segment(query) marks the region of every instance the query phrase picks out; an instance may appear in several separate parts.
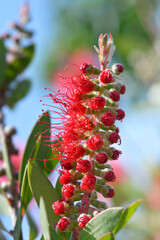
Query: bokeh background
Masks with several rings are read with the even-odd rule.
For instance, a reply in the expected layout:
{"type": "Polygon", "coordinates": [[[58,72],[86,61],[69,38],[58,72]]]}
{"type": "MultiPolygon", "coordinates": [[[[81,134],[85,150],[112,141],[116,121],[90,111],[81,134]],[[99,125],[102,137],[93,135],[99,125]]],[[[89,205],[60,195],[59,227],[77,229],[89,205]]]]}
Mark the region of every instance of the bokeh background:
{"type": "MultiPolygon", "coordinates": [[[[17,134],[14,139],[17,146],[23,150],[30,132],[42,109],[42,105],[39,101],[43,95],[45,95],[44,87],[48,87],[54,89],[59,89],[60,83],[57,74],[64,71],[65,66],[70,64],[70,70],[72,74],[75,70],[71,63],[79,65],[84,62],[88,62],[98,65],[98,59],[92,45],[97,45],[97,40],[100,33],[112,33],[116,49],[112,62],[119,62],[123,64],[125,68],[123,76],[127,89],[127,94],[121,98],[120,107],[126,111],[126,117],[123,122],[119,124],[122,143],[119,148],[123,153],[119,161],[115,163],[115,169],[117,173],[117,180],[115,184],[116,194],[113,205],[115,206],[126,205],[139,198],[143,198],[143,203],[135,215],[133,219],[121,233],[117,236],[117,240],[125,239],[150,240],[160,240],[160,79],[160,0],[72,0],[68,1],[64,0],[29,0],[31,20],[27,26],[34,31],[33,40],[36,46],[36,50],[34,58],[24,75],[32,79],[32,87],[29,94],[15,106],[13,110],[5,107],[5,123],[15,126],[17,130],[17,134]]],[[[8,25],[12,20],[17,20],[20,7],[25,1],[19,0],[6,0],[1,3],[0,10],[0,32],[2,33],[8,29],[8,25]]]]}

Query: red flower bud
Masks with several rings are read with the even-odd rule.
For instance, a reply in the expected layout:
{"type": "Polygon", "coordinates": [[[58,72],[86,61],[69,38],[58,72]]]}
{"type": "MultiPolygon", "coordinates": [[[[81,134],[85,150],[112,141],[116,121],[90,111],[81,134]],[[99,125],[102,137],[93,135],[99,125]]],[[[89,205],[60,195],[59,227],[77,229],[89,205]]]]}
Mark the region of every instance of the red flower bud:
{"type": "Polygon", "coordinates": [[[112,182],[115,181],[116,177],[113,171],[110,171],[106,172],[104,177],[106,181],[107,180],[108,182],[112,182]]]}
{"type": "Polygon", "coordinates": [[[64,214],[68,211],[69,207],[69,204],[65,202],[59,202],[58,200],[52,204],[52,209],[54,209],[55,214],[60,215],[64,214]]]}
{"type": "Polygon", "coordinates": [[[59,182],[62,184],[67,184],[71,182],[73,177],[72,174],[67,170],[65,169],[61,171],[62,173],[62,174],[59,179],[59,182]]]}
{"type": "Polygon", "coordinates": [[[70,198],[74,195],[76,188],[76,186],[71,184],[67,184],[63,186],[62,189],[62,195],[66,198],[70,198]]]}
{"type": "Polygon", "coordinates": [[[88,173],[82,178],[81,183],[81,185],[80,186],[82,191],[87,191],[89,192],[94,190],[96,185],[96,178],[93,174],[89,173],[88,173]]]}
{"type": "Polygon", "coordinates": [[[113,160],[117,160],[119,157],[119,156],[122,152],[118,150],[115,149],[112,154],[112,158],[113,160]]]}
{"type": "Polygon", "coordinates": [[[78,225],[82,228],[84,228],[86,225],[92,218],[90,215],[87,215],[83,213],[84,214],[81,214],[78,218],[78,225]]]}
{"type": "Polygon", "coordinates": [[[113,198],[115,194],[114,189],[113,188],[109,188],[108,193],[105,195],[109,198],[113,198]]]}
{"type": "Polygon", "coordinates": [[[93,70],[93,66],[91,64],[83,63],[80,67],[81,72],[84,74],[92,74],[93,70]]]}
{"type": "Polygon", "coordinates": [[[120,64],[114,64],[112,67],[112,69],[113,73],[118,75],[122,73],[124,69],[124,67],[120,64]]]}
{"type": "Polygon", "coordinates": [[[113,80],[114,80],[112,76],[112,72],[109,70],[104,70],[106,71],[102,71],[99,77],[100,77],[100,81],[105,84],[113,82],[113,80]]]}
{"type": "Polygon", "coordinates": [[[106,126],[112,126],[113,125],[115,121],[115,117],[113,113],[110,111],[105,113],[104,113],[102,117],[101,118],[101,122],[106,126]]]}
{"type": "Polygon", "coordinates": [[[102,152],[100,153],[99,153],[96,155],[96,159],[99,163],[103,164],[107,162],[108,161],[108,157],[106,153],[102,152]]]}
{"type": "Polygon", "coordinates": [[[91,150],[97,150],[101,148],[102,148],[103,144],[103,138],[98,135],[95,135],[95,136],[88,138],[88,140],[86,142],[87,147],[91,150]]]}
{"type": "Polygon", "coordinates": [[[64,217],[60,219],[58,223],[58,228],[62,231],[66,231],[67,229],[70,225],[70,219],[66,217],[64,217]]]}
{"type": "Polygon", "coordinates": [[[110,92],[110,97],[114,102],[118,102],[120,99],[120,93],[117,91],[115,90],[110,92]]]}
{"type": "Polygon", "coordinates": [[[86,172],[90,171],[91,167],[90,161],[81,159],[82,160],[78,160],[76,168],[76,170],[82,173],[86,173],[86,172]]]}
{"type": "Polygon", "coordinates": [[[120,137],[116,132],[112,132],[114,133],[109,134],[109,138],[108,139],[110,142],[111,143],[113,144],[118,142],[119,139],[120,141],[120,137]]]}
{"type": "Polygon", "coordinates": [[[117,116],[116,114],[116,119],[119,120],[123,120],[123,119],[125,116],[125,112],[121,109],[117,109],[116,112],[117,116]]]}
{"type": "Polygon", "coordinates": [[[104,97],[97,96],[95,97],[94,97],[88,100],[87,103],[91,110],[101,110],[105,107],[106,101],[104,97]]]}
{"type": "Polygon", "coordinates": [[[120,94],[125,94],[126,90],[126,89],[125,85],[122,85],[120,90],[120,94]]]}

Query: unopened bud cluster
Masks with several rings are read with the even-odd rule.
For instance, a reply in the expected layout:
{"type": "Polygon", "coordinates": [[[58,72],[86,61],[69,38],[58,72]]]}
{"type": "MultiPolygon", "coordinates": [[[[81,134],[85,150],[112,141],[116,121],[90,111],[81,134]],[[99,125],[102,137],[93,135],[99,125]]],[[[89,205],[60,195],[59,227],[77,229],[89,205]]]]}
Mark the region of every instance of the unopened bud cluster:
{"type": "Polygon", "coordinates": [[[101,69],[96,68],[90,64],[86,63],[80,65],[81,75],[75,75],[70,78],[70,82],[66,87],[66,94],[60,93],[49,94],[48,96],[56,106],[55,112],[53,107],[52,113],[58,113],[59,124],[52,124],[50,130],[53,136],[54,144],[50,145],[61,160],[62,171],[60,169],[60,176],[59,180],[62,185],[62,198],[58,201],[54,202],[52,206],[55,213],[62,217],[59,221],[55,228],[58,231],[73,231],[74,240],[78,238],[76,234],[97,214],[107,208],[106,202],[102,202],[97,199],[97,192],[101,193],[106,198],[111,198],[115,195],[113,187],[109,183],[115,181],[116,177],[112,167],[107,161],[117,160],[121,152],[113,147],[112,144],[121,143],[121,139],[119,134],[119,130],[115,125],[116,121],[122,121],[125,116],[125,112],[117,106],[120,99],[121,95],[125,93],[125,87],[118,75],[123,72],[123,66],[118,64],[108,67],[113,51],[113,45],[112,38],[105,34],[100,36],[99,43],[99,56],[101,65],[101,69]],[[105,52],[107,56],[104,57],[105,52]]]}

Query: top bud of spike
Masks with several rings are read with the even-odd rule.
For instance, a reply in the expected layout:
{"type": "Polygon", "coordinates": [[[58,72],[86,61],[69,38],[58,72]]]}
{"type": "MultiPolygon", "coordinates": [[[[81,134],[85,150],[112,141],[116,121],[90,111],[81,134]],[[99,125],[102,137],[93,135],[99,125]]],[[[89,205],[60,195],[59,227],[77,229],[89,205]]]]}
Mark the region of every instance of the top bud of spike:
{"type": "Polygon", "coordinates": [[[111,34],[108,35],[107,32],[105,35],[101,34],[98,41],[99,49],[95,46],[94,47],[97,52],[98,52],[99,56],[99,58],[101,66],[101,70],[105,70],[105,69],[107,66],[111,61],[111,59],[115,49],[115,46],[113,44],[113,39],[111,34]]]}

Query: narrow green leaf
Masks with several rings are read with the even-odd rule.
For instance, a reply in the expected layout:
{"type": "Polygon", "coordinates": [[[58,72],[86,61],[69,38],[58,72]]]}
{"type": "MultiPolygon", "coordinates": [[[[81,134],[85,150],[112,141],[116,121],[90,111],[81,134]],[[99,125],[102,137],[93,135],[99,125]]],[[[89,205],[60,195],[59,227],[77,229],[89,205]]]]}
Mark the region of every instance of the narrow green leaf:
{"type": "MultiPolygon", "coordinates": [[[[53,155],[51,147],[41,144],[37,143],[37,139],[35,137],[38,133],[40,134],[48,129],[50,125],[50,117],[48,112],[45,112],[43,116],[39,118],[39,119],[35,125],[29,137],[24,153],[22,162],[19,176],[20,186],[22,186],[22,182],[24,171],[29,159],[31,158],[44,159],[49,159],[53,158],[53,160],[49,161],[47,161],[47,167],[52,170],[56,165],[58,163],[59,159],[54,159],[54,155],[53,155]]],[[[46,175],[49,175],[51,173],[46,168],[43,161],[38,161],[37,159],[36,163],[43,171],[46,175]]],[[[43,136],[45,136],[45,140],[50,140],[50,134],[48,131],[44,133],[43,136]]]]}
{"type": "MultiPolygon", "coordinates": [[[[65,238],[60,236],[57,232],[56,234],[56,231],[50,226],[51,239],[54,240],[54,239],[57,240],[62,240],[67,239],[65,240],[70,240],[70,238],[68,237],[65,238]]],[[[65,235],[67,235],[67,233],[62,233],[65,235]]]]}
{"type": "Polygon", "coordinates": [[[123,211],[121,217],[118,222],[113,231],[114,235],[115,234],[125,226],[125,225],[130,219],[138,207],[142,201],[143,200],[137,200],[124,210],[123,211]]]}
{"type": "Polygon", "coordinates": [[[51,240],[51,236],[48,222],[47,214],[45,204],[43,198],[44,197],[40,197],[40,205],[39,203],[40,207],[40,222],[42,230],[45,240],[51,240]]]}
{"type": "Polygon", "coordinates": [[[113,234],[114,233],[108,233],[99,238],[96,240],[115,240],[115,238],[113,234]]]}
{"type": "Polygon", "coordinates": [[[32,44],[28,46],[23,48],[22,55],[24,55],[20,57],[14,60],[14,61],[7,65],[5,76],[5,81],[8,83],[12,82],[19,74],[23,72],[25,68],[29,65],[33,57],[35,48],[33,44],[32,44]]]}
{"type": "Polygon", "coordinates": [[[6,48],[5,48],[3,39],[0,39],[0,88],[3,86],[5,79],[6,61],[6,48]]]}
{"type": "Polygon", "coordinates": [[[27,79],[19,82],[17,82],[17,84],[14,89],[9,89],[9,97],[7,99],[7,103],[10,108],[14,108],[14,107],[16,103],[27,95],[31,87],[31,81],[27,79]]]}
{"type": "Polygon", "coordinates": [[[18,210],[18,212],[16,224],[14,231],[14,240],[19,240],[20,239],[21,229],[21,206],[18,210]]]}
{"type": "Polygon", "coordinates": [[[27,173],[28,166],[26,166],[24,173],[24,174],[21,190],[21,206],[22,216],[23,216],[25,212],[27,207],[33,196],[33,195],[30,189],[28,179],[28,171],[27,173]]]}
{"type": "Polygon", "coordinates": [[[79,240],[94,240],[102,236],[107,233],[112,232],[116,225],[121,215],[123,208],[117,207],[115,208],[111,208],[104,211],[99,214],[90,221],[88,223],[82,231],[80,235],[79,240]]]}
{"type": "Polygon", "coordinates": [[[45,240],[44,236],[42,235],[40,240],[45,240]]]}
{"type": "Polygon", "coordinates": [[[0,214],[7,216],[10,216],[10,207],[8,203],[6,198],[2,195],[0,193],[0,214]]]}
{"type": "Polygon", "coordinates": [[[5,136],[3,130],[0,132],[0,138],[2,146],[2,151],[3,159],[6,165],[6,170],[7,176],[9,180],[10,181],[12,186],[16,185],[14,183],[13,176],[11,168],[10,157],[9,159],[8,151],[6,143],[5,136]]]}
{"type": "Polygon", "coordinates": [[[31,162],[29,162],[28,165],[28,176],[30,187],[37,203],[39,205],[41,195],[43,197],[45,204],[49,223],[53,228],[58,221],[60,217],[54,213],[54,212],[52,209],[52,203],[56,201],[58,199],[58,195],[56,191],[46,176],[43,172],[38,166],[31,162]]]}
{"type": "Polygon", "coordinates": [[[38,233],[38,229],[34,221],[29,212],[30,211],[26,211],[26,215],[28,220],[29,226],[29,232],[30,232],[29,236],[29,240],[33,240],[37,237],[38,233]]]}
{"type": "Polygon", "coordinates": [[[55,189],[57,192],[59,196],[60,199],[62,197],[62,193],[61,189],[63,185],[59,182],[59,178],[58,177],[56,184],[55,189]]]}

